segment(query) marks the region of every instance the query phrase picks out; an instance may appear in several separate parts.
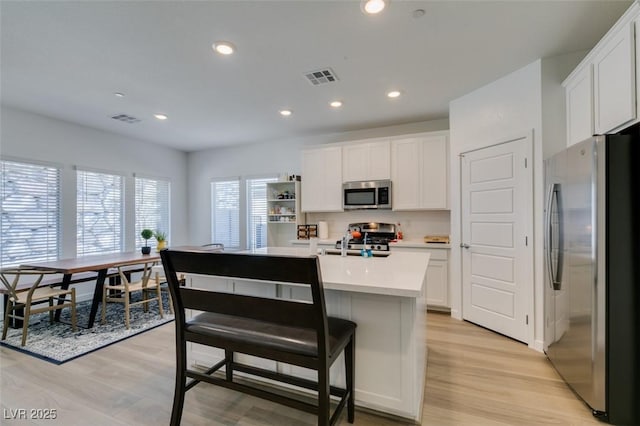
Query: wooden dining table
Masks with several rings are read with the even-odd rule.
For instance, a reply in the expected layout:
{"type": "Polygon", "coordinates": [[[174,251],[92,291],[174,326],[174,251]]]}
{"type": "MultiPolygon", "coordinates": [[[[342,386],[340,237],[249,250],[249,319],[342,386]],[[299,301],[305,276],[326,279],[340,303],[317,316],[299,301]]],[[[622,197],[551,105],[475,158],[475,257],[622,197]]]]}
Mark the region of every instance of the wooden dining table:
{"type": "MultiPolygon", "coordinates": [[[[101,303],[104,284],[110,269],[124,265],[134,265],[160,261],[160,254],[156,252],[148,254],[143,254],[139,251],[134,252],[122,252],[106,254],[90,255],[74,258],[42,262],[32,262],[21,265],[22,266],[47,271],[51,271],[63,274],[61,285],[62,289],[67,289],[72,283],[72,278],[74,274],[90,272],[97,272],[96,283],[87,328],[93,327],[99,304],[101,303]]],[[[60,310],[57,310],[55,319],[59,322],[60,316],[60,310]]],[[[93,280],[85,280],[88,282],[93,280]]]]}

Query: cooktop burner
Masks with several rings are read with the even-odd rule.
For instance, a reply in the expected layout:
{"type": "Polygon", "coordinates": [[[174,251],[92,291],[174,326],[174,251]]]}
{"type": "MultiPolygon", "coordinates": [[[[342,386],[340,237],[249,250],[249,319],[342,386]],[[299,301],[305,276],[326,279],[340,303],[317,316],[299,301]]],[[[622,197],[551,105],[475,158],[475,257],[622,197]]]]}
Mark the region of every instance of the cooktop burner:
{"type": "MultiPolygon", "coordinates": [[[[347,249],[358,250],[365,249],[369,249],[373,251],[389,251],[389,241],[395,239],[396,237],[394,224],[370,222],[365,222],[361,223],[353,223],[349,224],[349,231],[359,238],[351,238],[348,243],[347,249]],[[366,247],[365,245],[366,238],[366,247]]],[[[335,246],[336,250],[341,248],[341,241],[337,241],[335,246]]]]}
{"type": "MultiPolygon", "coordinates": [[[[347,249],[358,250],[365,248],[374,251],[389,251],[389,246],[387,242],[375,242],[367,240],[366,248],[363,240],[355,240],[353,239],[348,242],[347,249]]],[[[341,248],[341,241],[337,241],[335,245],[336,250],[341,248]]]]}

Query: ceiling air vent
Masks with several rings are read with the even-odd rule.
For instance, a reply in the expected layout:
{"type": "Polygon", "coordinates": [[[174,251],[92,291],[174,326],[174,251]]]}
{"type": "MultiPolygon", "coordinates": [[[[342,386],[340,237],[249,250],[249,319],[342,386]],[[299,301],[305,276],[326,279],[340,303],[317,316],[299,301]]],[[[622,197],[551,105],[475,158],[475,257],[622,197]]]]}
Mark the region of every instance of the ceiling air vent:
{"type": "Polygon", "coordinates": [[[330,68],[318,69],[320,70],[310,71],[305,73],[305,77],[310,81],[312,85],[319,85],[334,82],[338,80],[338,78],[334,72],[330,68]]]}
{"type": "Polygon", "coordinates": [[[113,116],[110,118],[117,120],[132,124],[133,123],[137,123],[141,121],[140,119],[124,114],[118,114],[113,116]]]}

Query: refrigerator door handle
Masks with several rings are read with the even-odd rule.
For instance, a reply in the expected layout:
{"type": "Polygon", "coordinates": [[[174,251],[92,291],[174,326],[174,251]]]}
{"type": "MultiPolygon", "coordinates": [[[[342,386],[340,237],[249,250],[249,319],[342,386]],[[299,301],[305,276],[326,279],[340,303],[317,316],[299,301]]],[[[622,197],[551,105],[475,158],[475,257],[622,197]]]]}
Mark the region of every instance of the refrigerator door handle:
{"type": "Polygon", "coordinates": [[[553,284],[552,255],[551,241],[552,239],[552,226],[551,224],[553,195],[554,189],[555,184],[550,184],[547,189],[545,218],[545,223],[546,229],[544,233],[544,244],[546,248],[545,255],[546,253],[545,259],[546,267],[549,279],[549,287],[553,290],[553,284]]]}
{"type": "Polygon", "coordinates": [[[560,195],[560,184],[556,183],[549,185],[548,189],[546,207],[546,228],[545,236],[547,251],[546,261],[550,287],[555,290],[561,290],[561,285],[564,241],[563,230],[563,216],[561,208],[560,195]],[[558,212],[558,241],[556,269],[554,272],[553,257],[553,229],[552,218],[554,203],[558,212]]]}

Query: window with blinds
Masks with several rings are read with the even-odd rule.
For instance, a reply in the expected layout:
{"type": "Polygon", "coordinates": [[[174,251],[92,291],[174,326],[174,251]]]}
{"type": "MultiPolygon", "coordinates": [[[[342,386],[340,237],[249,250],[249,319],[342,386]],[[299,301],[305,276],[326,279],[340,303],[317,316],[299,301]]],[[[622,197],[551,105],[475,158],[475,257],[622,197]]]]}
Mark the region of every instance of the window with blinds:
{"type": "Polygon", "coordinates": [[[77,255],[82,256],[92,254],[120,252],[123,246],[123,177],[119,175],[81,170],[77,170],[77,255]]]}
{"type": "Polygon", "coordinates": [[[0,267],[14,266],[31,261],[45,261],[58,259],[60,248],[60,170],[55,167],[10,161],[0,161],[1,169],[0,196],[0,267]]]}
{"type": "Polygon", "coordinates": [[[226,248],[240,248],[240,179],[225,180],[213,181],[211,184],[212,198],[212,243],[223,243],[226,248]]]}
{"type": "Polygon", "coordinates": [[[258,178],[256,179],[247,179],[247,246],[251,249],[259,248],[267,246],[267,183],[276,181],[276,178],[258,178]]]}
{"type": "MultiPolygon", "coordinates": [[[[145,241],[140,235],[141,231],[146,228],[155,232],[161,231],[167,234],[167,240],[170,241],[170,182],[165,180],[159,180],[147,178],[135,177],[135,222],[136,248],[140,248],[145,245],[145,241]]],[[[155,249],[156,243],[155,239],[149,241],[149,246],[155,249]]]]}

